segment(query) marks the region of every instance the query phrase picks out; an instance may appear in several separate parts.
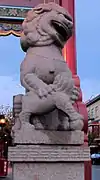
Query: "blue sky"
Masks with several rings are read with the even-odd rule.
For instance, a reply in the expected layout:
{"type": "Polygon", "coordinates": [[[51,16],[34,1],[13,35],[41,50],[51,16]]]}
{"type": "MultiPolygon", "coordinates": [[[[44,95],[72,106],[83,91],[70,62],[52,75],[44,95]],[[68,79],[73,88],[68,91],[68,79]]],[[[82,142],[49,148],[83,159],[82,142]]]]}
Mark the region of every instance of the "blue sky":
{"type": "Polygon", "coordinates": [[[100,29],[100,25],[99,21],[100,17],[100,0],[76,0],[77,4],[76,5],[76,22],[77,42],[77,63],[78,73],[81,80],[81,87],[83,91],[84,100],[86,100],[100,93],[100,67],[100,34],[99,36],[100,29]]]}
{"type": "MultiPolygon", "coordinates": [[[[99,51],[100,45],[100,21],[99,23],[100,17],[100,0],[76,0],[76,37],[77,43],[76,41],[77,47],[77,64],[78,74],[80,78],[81,82],[81,89],[82,87],[84,101],[100,93],[100,82],[99,84],[100,76],[100,49],[99,51]]],[[[17,38],[11,35],[12,36],[4,37],[0,37],[0,90],[0,105],[2,104],[6,105],[8,104],[12,105],[12,99],[13,95],[24,92],[24,89],[20,86],[19,75],[19,70],[20,64],[23,59],[25,54],[21,51],[20,45],[19,38],[17,38]]]]}

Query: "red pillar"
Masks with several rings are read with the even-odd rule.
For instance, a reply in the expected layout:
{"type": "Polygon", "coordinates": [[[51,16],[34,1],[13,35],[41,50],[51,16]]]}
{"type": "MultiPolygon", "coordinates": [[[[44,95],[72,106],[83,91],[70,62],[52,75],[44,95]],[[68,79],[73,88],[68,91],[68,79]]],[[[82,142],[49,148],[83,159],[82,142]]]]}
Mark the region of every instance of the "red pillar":
{"type": "MultiPolygon", "coordinates": [[[[63,52],[65,60],[67,60],[67,63],[72,72],[74,78],[74,80],[76,76],[75,84],[76,82],[76,85],[78,80],[79,82],[79,79],[77,75],[77,69],[76,52],[76,41],[75,24],[75,0],[61,0],[60,3],[61,1],[61,6],[62,6],[68,10],[68,11],[71,15],[73,19],[74,25],[74,31],[73,36],[69,39],[67,44],[65,46],[63,52]]],[[[79,110],[80,108],[80,115],[81,113],[84,117],[84,137],[85,135],[84,142],[84,146],[85,146],[89,145],[87,143],[87,133],[88,121],[88,117],[86,107],[84,103],[82,103],[82,99],[80,98],[79,97],[79,101],[76,103],[78,107],[79,110]]],[[[92,174],[91,171],[91,161],[87,161],[85,162],[84,163],[84,180],[90,180],[92,179],[91,174],[92,174]]],[[[80,81],[79,83],[78,82],[80,88],[80,81]]]]}
{"type": "MultiPolygon", "coordinates": [[[[67,63],[72,72],[74,81],[75,81],[75,84],[79,89],[80,87],[80,80],[78,76],[77,75],[77,68],[76,53],[76,39],[75,34],[76,36],[75,29],[75,0],[61,0],[60,3],[60,5],[64,7],[64,8],[68,10],[68,11],[71,15],[73,19],[74,25],[74,31],[73,35],[68,41],[68,42],[65,47],[63,51],[64,57],[67,61],[67,63]]],[[[87,134],[88,124],[88,116],[86,106],[83,102],[82,104],[82,93],[80,88],[80,90],[80,94],[79,98],[77,102],[78,110],[79,108],[79,113],[83,115],[84,117],[84,129],[85,135],[87,134]]]]}
{"type": "Polygon", "coordinates": [[[92,168],[91,159],[90,161],[86,161],[84,164],[84,176],[85,178],[83,179],[88,180],[92,180],[92,170],[91,166],[92,168]]]}
{"type": "Polygon", "coordinates": [[[70,38],[65,46],[64,51],[64,56],[67,60],[67,63],[73,74],[73,75],[77,74],[77,69],[76,54],[76,45],[75,30],[75,18],[74,9],[75,7],[74,0],[62,0],[61,3],[62,6],[68,10],[68,11],[71,15],[73,19],[74,25],[74,29],[73,36],[70,38]]]}

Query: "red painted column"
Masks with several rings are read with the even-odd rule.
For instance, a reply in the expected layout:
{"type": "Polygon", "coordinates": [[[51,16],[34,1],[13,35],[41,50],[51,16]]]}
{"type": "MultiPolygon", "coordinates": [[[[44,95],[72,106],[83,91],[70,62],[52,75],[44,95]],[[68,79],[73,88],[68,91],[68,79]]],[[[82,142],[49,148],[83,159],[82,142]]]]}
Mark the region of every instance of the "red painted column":
{"type": "Polygon", "coordinates": [[[77,74],[77,69],[76,54],[76,44],[75,29],[75,7],[74,0],[61,0],[61,5],[68,10],[68,11],[71,15],[73,19],[74,27],[74,29],[73,36],[70,38],[65,46],[64,51],[64,57],[66,58],[67,62],[67,63],[73,74],[73,75],[77,74]]]}
{"type": "MultiPolygon", "coordinates": [[[[60,0],[61,4],[59,4],[68,10],[68,11],[71,15],[73,19],[74,25],[74,31],[73,36],[69,39],[67,44],[65,46],[63,52],[65,60],[67,60],[67,63],[72,72],[74,78],[74,80],[76,76],[75,84],[77,82],[77,78],[79,80],[78,76],[77,75],[77,69],[76,52],[76,41],[75,24],[75,0],[60,0]]],[[[85,104],[81,103],[82,100],[81,97],[77,103],[77,105],[80,110],[79,112],[84,115],[84,138],[85,136],[84,141],[84,146],[88,146],[87,128],[88,126],[88,119],[87,112],[85,104]]],[[[92,180],[91,173],[92,175],[91,161],[85,161],[84,164],[84,180],[92,180]]],[[[79,81],[79,85],[80,87],[80,83],[79,81]]]]}
{"type": "Polygon", "coordinates": [[[91,159],[90,161],[86,161],[84,164],[84,179],[87,180],[92,180],[92,170],[91,166],[92,168],[91,159]]]}

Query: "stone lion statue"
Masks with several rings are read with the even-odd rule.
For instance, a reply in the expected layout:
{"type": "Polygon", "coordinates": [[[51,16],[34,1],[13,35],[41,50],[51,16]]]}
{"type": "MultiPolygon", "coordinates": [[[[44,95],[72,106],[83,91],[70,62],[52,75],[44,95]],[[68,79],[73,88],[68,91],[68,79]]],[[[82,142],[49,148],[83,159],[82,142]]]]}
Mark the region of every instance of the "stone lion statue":
{"type": "Polygon", "coordinates": [[[20,66],[20,78],[21,84],[25,89],[26,91],[22,98],[14,98],[16,99],[14,103],[17,103],[21,105],[21,111],[18,117],[20,121],[21,126],[33,127],[36,129],[59,130],[82,130],[83,126],[83,116],[76,112],[73,106],[74,102],[78,99],[79,92],[77,88],[75,87],[74,82],[72,78],[72,74],[63,58],[62,54],[62,50],[67,40],[71,37],[73,29],[73,24],[72,19],[68,12],[62,7],[54,3],[50,3],[46,4],[41,4],[29,11],[25,20],[24,20],[22,25],[23,31],[21,38],[21,45],[22,49],[26,52],[26,55],[20,66]]]}

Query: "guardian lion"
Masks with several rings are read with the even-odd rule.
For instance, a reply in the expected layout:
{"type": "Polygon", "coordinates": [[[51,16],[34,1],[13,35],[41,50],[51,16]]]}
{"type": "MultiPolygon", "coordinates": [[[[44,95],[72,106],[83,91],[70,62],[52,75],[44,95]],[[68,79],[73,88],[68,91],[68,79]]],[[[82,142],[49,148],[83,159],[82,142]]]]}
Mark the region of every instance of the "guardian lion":
{"type": "Polygon", "coordinates": [[[21,85],[26,89],[25,95],[23,95],[21,99],[21,103],[22,109],[19,115],[19,118],[22,126],[25,125],[31,126],[33,125],[35,129],[60,130],[82,130],[83,126],[83,116],[76,112],[73,106],[74,102],[78,99],[79,92],[77,88],[75,87],[74,82],[72,78],[72,74],[64,60],[62,53],[62,49],[67,41],[72,35],[73,29],[73,24],[72,19],[68,12],[62,7],[54,3],[49,3],[47,4],[41,4],[29,11],[25,20],[24,20],[22,25],[23,31],[21,38],[21,45],[22,49],[26,52],[26,55],[20,66],[20,75],[21,85]]]}

